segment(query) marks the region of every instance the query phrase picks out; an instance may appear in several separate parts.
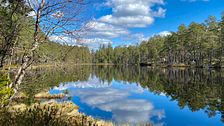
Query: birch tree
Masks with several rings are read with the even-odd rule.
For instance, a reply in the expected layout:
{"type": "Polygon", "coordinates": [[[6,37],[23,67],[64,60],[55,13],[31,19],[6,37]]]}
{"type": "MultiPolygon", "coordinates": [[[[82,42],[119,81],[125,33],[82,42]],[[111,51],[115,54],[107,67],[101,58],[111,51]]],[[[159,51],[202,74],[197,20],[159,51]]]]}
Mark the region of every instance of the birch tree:
{"type": "Polygon", "coordinates": [[[22,59],[23,61],[21,65],[16,74],[14,79],[10,85],[10,88],[13,88],[15,93],[16,93],[20,84],[21,84],[27,69],[27,68],[31,66],[34,60],[34,55],[35,57],[36,52],[41,45],[50,39],[48,38],[53,36],[56,37],[67,38],[69,37],[75,40],[77,40],[81,37],[81,33],[85,31],[88,27],[84,24],[88,20],[82,17],[82,15],[86,8],[87,2],[84,0],[25,0],[25,4],[31,9],[30,13],[28,15],[33,17],[34,20],[32,36],[33,36],[31,43],[29,48],[27,49],[26,50],[22,59]]]}

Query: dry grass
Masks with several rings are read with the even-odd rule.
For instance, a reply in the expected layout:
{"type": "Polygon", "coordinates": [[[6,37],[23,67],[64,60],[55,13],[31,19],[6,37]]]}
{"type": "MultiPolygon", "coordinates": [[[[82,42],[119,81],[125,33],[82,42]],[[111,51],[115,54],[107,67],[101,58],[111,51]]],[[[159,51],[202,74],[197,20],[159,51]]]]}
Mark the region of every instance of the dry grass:
{"type": "Polygon", "coordinates": [[[65,97],[65,95],[63,94],[58,94],[52,95],[47,92],[41,92],[37,94],[34,96],[34,98],[39,99],[61,99],[65,97]]]}
{"type": "Polygon", "coordinates": [[[53,102],[50,102],[38,104],[37,103],[30,106],[28,106],[24,104],[14,105],[0,111],[1,112],[0,121],[0,125],[2,126],[6,125],[7,126],[12,126],[10,125],[17,126],[31,126],[29,125],[36,126],[87,126],[110,126],[114,125],[112,123],[101,120],[97,120],[89,116],[87,116],[78,112],[79,107],[70,102],[61,103],[53,102]]]}

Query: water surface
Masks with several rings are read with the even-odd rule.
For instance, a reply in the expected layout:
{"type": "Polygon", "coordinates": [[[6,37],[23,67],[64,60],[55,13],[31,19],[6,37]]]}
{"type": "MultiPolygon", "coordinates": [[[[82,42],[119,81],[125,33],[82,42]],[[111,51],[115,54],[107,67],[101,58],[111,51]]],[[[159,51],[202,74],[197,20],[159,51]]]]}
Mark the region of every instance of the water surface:
{"type": "Polygon", "coordinates": [[[101,66],[99,67],[92,67],[79,69],[80,71],[76,72],[77,75],[67,72],[66,75],[72,77],[76,76],[76,80],[58,80],[57,84],[49,91],[53,94],[64,92],[68,92],[71,97],[71,101],[80,106],[80,112],[90,115],[96,118],[103,119],[114,122],[116,124],[129,124],[133,125],[142,124],[152,124],[156,126],[220,126],[224,125],[223,121],[224,119],[224,76],[222,71],[195,69],[168,69],[129,67],[117,67],[101,66]]]}

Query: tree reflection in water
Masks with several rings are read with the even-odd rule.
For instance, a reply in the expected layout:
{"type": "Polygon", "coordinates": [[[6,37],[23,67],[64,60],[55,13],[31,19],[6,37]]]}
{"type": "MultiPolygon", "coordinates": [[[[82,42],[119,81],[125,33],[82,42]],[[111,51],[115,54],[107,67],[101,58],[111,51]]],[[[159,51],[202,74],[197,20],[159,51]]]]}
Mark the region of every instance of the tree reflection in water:
{"type": "Polygon", "coordinates": [[[45,89],[48,87],[58,86],[59,84],[68,82],[87,81],[90,76],[94,76],[100,79],[100,80],[109,84],[114,80],[126,82],[131,83],[136,83],[149,90],[149,91],[159,95],[163,94],[170,97],[172,100],[176,100],[180,108],[189,107],[191,111],[195,111],[204,110],[208,115],[210,117],[216,116],[217,114],[221,115],[221,121],[224,122],[224,76],[223,71],[219,70],[195,69],[176,69],[172,68],[167,69],[163,68],[152,68],[132,66],[75,66],[74,68],[52,69],[42,69],[39,71],[37,70],[34,75],[30,75],[26,80],[27,84],[21,89],[29,94],[34,94],[33,88],[39,91],[45,89]]]}
{"type": "Polygon", "coordinates": [[[104,66],[93,68],[94,74],[102,80],[107,81],[117,80],[131,82],[139,83],[142,87],[147,88],[151,91],[157,94],[164,94],[171,97],[173,100],[177,100],[180,108],[184,108],[185,106],[189,107],[191,111],[197,111],[203,109],[207,113],[209,117],[213,117],[217,114],[221,114],[221,121],[224,122],[224,74],[222,74],[223,71],[200,69],[168,69],[139,67],[121,66],[112,67],[104,66]]]}

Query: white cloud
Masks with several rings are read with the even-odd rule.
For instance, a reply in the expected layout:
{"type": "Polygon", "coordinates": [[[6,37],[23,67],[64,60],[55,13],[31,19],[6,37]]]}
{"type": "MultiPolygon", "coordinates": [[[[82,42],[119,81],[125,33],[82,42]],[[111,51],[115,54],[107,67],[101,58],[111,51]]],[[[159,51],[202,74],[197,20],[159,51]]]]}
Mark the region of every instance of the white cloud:
{"type": "Polygon", "coordinates": [[[106,22],[109,23],[123,26],[130,27],[146,27],[146,26],[151,24],[155,21],[154,20],[152,17],[146,16],[134,16],[118,17],[113,17],[112,15],[109,15],[101,17],[100,21],[106,22]]]}
{"type": "Polygon", "coordinates": [[[35,17],[36,15],[35,11],[32,11],[28,13],[28,17],[35,17]]]}
{"type": "Polygon", "coordinates": [[[160,7],[159,7],[157,11],[152,14],[156,17],[165,17],[166,9],[164,9],[160,7]]]}
{"type": "Polygon", "coordinates": [[[127,29],[120,27],[115,26],[110,24],[105,23],[96,21],[92,21],[92,22],[87,23],[92,25],[92,29],[90,29],[90,31],[86,34],[89,36],[99,37],[104,38],[113,38],[120,37],[120,36],[129,34],[129,31],[127,29]]]}
{"type": "Polygon", "coordinates": [[[77,39],[74,39],[70,37],[63,35],[57,35],[59,36],[55,35],[53,36],[51,36],[49,37],[50,41],[57,42],[63,44],[76,45],[77,43],[77,39]]]}
{"type": "Polygon", "coordinates": [[[55,18],[60,19],[64,17],[64,13],[59,11],[56,12],[51,15],[55,18]]]}
{"type": "Polygon", "coordinates": [[[119,124],[127,123],[134,124],[145,123],[149,122],[153,123],[150,120],[150,118],[155,117],[159,120],[163,119],[165,116],[165,112],[162,110],[155,110],[153,104],[143,99],[129,99],[128,97],[130,96],[130,92],[135,90],[136,89],[131,89],[127,90],[123,89],[124,90],[118,89],[120,90],[113,88],[99,88],[91,89],[87,88],[83,89],[80,88],[75,90],[73,95],[77,96],[82,100],[80,101],[94,108],[96,108],[100,109],[104,111],[110,112],[114,115],[112,117],[115,122],[119,124]]]}
{"type": "Polygon", "coordinates": [[[157,34],[161,36],[166,36],[171,35],[171,32],[167,31],[163,31],[157,34]]]}
{"type": "Polygon", "coordinates": [[[112,9],[113,14],[102,16],[103,17],[99,18],[99,21],[105,22],[125,27],[145,27],[153,23],[154,21],[154,17],[164,17],[166,12],[163,8],[159,7],[158,11],[155,11],[151,8],[155,6],[155,4],[159,5],[163,5],[164,4],[164,0],[137,0],[139,1],[133,0],[109,0],[106,5],[110,6],[112,9]]]}
{"type": "Polygon", "coordinates": [[[112,43],[112,41],[108,39],[96,38],[92,38],[88,39],[80,39],[78,43],[86,45],[84,44],[98,44],[107,45],[111,43],[112,43]]]}
{"type": "Polygon", "coordinates": [[[100,45],[105,45],[112,44],[112,41],[110,39],[98,38],[90,38],[88,39],[81,39],[79,43],[83,45],[85,45],[89,47],[91,49],[96,49],[100,47],[100,45]]]}
{"type": "Polygon", "coordinates": [[[140,42],[145,41],[143,40],[147,40],[149,39],[145,37],[144,34],[140,33],[135,33],[137,34],[131,34],[127,36],[124,38],[123,37],[123,41],[129,42],[124,44],[127,46],[132,45],[135,45],[139,43],[140,42]]]}
{"type": "Polygon", "coordinates": [[[51,36],[49,37],[50,41],[57,42],[61,44],[71,45],[78,46],[86,46],[90,48],[91,49],[96,49],[100,47],[100,45],[107,45],[112,43],[113,42],[109,39],[99,38],[78,38],[78,39],[63,35],[58,35],[60,36],[51,36]]]}
{"type": "Polygon", "coordinates": [[[109,87],[112,85],[109,82],[105,81],[100,81],[97,77],[93,76],[94,77],[89,77],[89,78],[88,82],[84,81],[70,82],[60,84],[59,87],[56,87],[53,89],[62,91],[64,90],[74,88],[104,88],[109,87]]]}
{"type": "Polygon", "coordinates": [[[110,40],[116,38],[120,38],[123,42],[124,45],[134,45],[144,40],[147,40],[144,35],[145,34],[139,33],[134,33],[134,34],[129,32],[128,29],[121,26],[114,25],[98,21],[94,20],[96,21],[89,22],[88,25],[92,27],[87,33],[87,36],[93,39],[94,38],[101,38],[101,40],[107,40],[108,44],[109,43],[112,43],[112,41],[109,42],[108,40],[110,40]]]}

